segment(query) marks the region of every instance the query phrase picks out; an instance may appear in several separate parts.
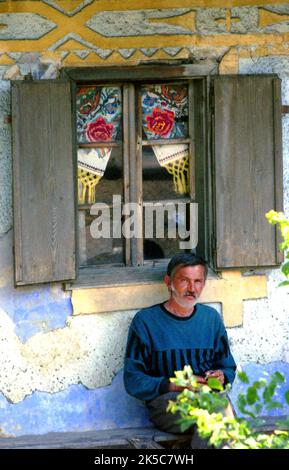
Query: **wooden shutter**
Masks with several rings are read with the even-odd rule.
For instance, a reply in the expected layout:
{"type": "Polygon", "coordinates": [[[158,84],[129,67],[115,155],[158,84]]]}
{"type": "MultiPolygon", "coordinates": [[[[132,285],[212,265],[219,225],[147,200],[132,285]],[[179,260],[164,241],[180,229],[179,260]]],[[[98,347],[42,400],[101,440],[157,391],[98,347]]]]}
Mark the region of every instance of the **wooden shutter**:
{"type": "Polygon", "coordinates": [[[213,139],[215,166],[215,193],[216,255],[217,267],[241,267],[270,266],[278,264],[282,259],[278,249],[278,242],[275,229],[265,220],[265,213],[271,209],[282,210],[282,157],[280,80],[275,76],[221,76],[214,79],[214,135],[213,139]]]}
{"type": "Polygon", "coordinates": [[[73,150],[73,127],[71,107],[71,92],[69,82],[57,81],[37,81],[33,82],[15,82],[12,86],[13,159],[14,207],[15,279],[16,285],[66,280],[75,278],[75,206],[73,150]]]}

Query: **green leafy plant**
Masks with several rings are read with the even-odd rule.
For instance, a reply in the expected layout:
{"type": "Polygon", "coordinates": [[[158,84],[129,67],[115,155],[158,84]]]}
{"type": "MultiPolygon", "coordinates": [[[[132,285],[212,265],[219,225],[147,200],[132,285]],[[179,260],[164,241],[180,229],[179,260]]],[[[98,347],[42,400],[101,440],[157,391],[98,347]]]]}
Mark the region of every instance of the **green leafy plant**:
{"type": "MultiPolygon", "coordinates": [[[[262,420],[258,417],[261,413],[276,408],[282,408],[283,405],[274,399],[277,386],[284,382],[284,375],[276,371],[269,380],[261,379],[250,384],[248,377],[244,371],[238,373],[239,380],[248,386],[246,393],[242,393],[238,396],[237,405],[242,414],[248,416],[248,419],[224,415],[229,402],[227,395],[230,387],[223,388],[217,379],[209,378],[207,385],[197,384],[191,366],[186,366],[183,371],[177,371],[171,381],[176,384],[187,388],[177,396],[176,401],[170,401],[168,411],[180,414],[179,423],[183,432],[195,424],[200,437],[208,440],[209,445],[225,448],[243,449],[282,448],[289,449],[289,419],[276,424],[283,428],[277,429],[269,434],[258,432],[258,426],[262,425],[262,420]]],[[[289,390],[285,395],[285,400],[289,405],[289,390]]]]}
{"type": "Polygon", "coordinates": [[[287,279],[281,282],[279,286],[289,285],[289,220],[285,216],[283,212],[277,212],[272,210],[265,214],[265,216],[270,224],[278,226],[282,237],[283,241],[280,245],[280,249],[285,253],[285,259],[281,266],[281,271],[287,279]]]}

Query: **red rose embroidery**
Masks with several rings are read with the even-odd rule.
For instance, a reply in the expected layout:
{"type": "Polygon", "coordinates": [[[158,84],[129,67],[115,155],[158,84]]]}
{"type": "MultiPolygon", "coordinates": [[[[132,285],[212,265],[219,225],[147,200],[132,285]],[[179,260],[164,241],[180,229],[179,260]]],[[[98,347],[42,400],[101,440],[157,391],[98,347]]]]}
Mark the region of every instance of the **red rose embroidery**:
{"type": "Polygon", "coordinates": [[[162,110],[158,108],[154,108],[152,114],[146,117],[147,125],[148,123],[148,129],[154,133],[161,136],[166,136],[172,130],[174,123],[174,119],[175,117],[174,112],[167,110],[162,110]]]}
{"type": "Polygon", "coordinates": [[[100,117],[96,119],[96,121],[87,125],[86,132],[87,138],[91,141],[104,141],[111,140],[114,126],[113,125],[106,122],[104,118],[100,117]]]}

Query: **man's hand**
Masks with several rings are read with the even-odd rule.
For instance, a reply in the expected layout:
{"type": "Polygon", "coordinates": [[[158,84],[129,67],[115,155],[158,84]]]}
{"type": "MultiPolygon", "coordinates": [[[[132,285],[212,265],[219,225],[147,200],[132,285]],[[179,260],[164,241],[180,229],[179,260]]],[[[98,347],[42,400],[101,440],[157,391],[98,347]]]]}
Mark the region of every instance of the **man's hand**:
{"type": "MultiPolygon", "coordinates": [[[[197,375],[194,376],[197,382],[197,383],[202,384],[204,385],[208,383],[208,379],[210,378],[214,378],[218,380],[221,384],[223,386],[225,382],[225,378],[224,374],[222,370],[210,370],[205,372],[205,378],[197,375]]],[[[186,388],[192,391],[195,391],[192,386],[187,387],[179,386],[171,382],[170,381],[169,387],[169,391],[177,392],[181,392],[186,388]]]]}
{"type": "MultiPolygon", "coordinates": [[[[193,387],[191,386],[187,387],[179,386],[171,382],[170,381],[169,387],[169,391],[176,392],[181,392],[186,388],[192,391],[194,391],[193,387]]],[[[207,384],[207,380],[204,378],[200,376],[194,375],[196,376],[194,376],[197,382],[197,383],[202,384],[207,384]]]]}
{"type": "Polygon", "coordinates": [[[206,371],[205,374],[206,380],[208,380],[210,378],[214,378],[218,380],[221,384],[222,385],[224,385],[225,379],[225,378],[224,374],[222,370],[208,370],[210,371],[206,371]]]}

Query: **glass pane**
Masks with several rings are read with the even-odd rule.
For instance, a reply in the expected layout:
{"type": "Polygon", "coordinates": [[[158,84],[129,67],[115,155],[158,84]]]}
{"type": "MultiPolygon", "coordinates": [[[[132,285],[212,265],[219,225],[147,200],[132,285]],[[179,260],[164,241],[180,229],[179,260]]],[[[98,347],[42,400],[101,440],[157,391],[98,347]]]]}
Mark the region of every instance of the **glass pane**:
{"type": "Polygon", "coordinates": [[[157,85],[149,85],[141,88],[142,117],[143,139],[169,139],[184,138],[188,137],[188,85],[162,84],[157,85]]]}
{"type": "Polygon", "coordinates": [[[118,195],[122,196],[123,192],[123,166],[122,151],[121,147],[115,147],[113,148],[102,148],[94,149],[86,148],[78,149],[78,198],[79,204],[92,204],[96,202],[103,202],[111,205],[113,200],[113,195],[118,195]]]}
{"type": "Polygon", "coordinates": [[[181,242],[188,242],[190,235],[190,218],[189,203],[184,202],[179,204],[172,204],[146,205],[144,208],[144,219],[143,223],[144,229],[144,242],[143,247],[145,260],[154,259],[170,258],[177,252],[183,249],[181,242]]]}
{"type": "Polygon", "coordinates": [[[121,126],[122,104],[121,87],[109,87],[89,86],[87,87],[79,87],[77,91],[76,105],[77,111],[77,133],[78,143],[84,143],[104,141],[113,141],[121,139],[121,126]]]}
{"type": "Polygon", "coordinates": [[[118,207],[117,214],[121,213],[121,205],[123,201],[123,168],[122,151],[121,147],[113,147],[115,148],[93,149],[78,149],[78,171],[79,205],[88,204],[93,206],[91,214],[89,208],[79,210],[79,251],[80,263],[82,266],[98,264],[113,263],[123,263],[124,256],[123,243],[121,232],[121,217],[115,221],[115,225],[112,224],[113,212],[113,208],[118,207]],[[98,208],[95,203],[99,204],[98,208]]]}
{"type": "MultiPolygon", "coordinates": [[[[124,260],[123,251],[123,239],[110,237],[105,238],[96,236],[97,234],[104,233],[105,227],[105,222],[106,214],[100,213],[93,215],[90,214],[90,210],[79,210],[78,223],[79,221],[79,256],[80,266],[82,266],[117,263],[118,264],[123,264],[124,260]],[[102,226],[99,222],[101,217],[102,221],[102,226]]],[[[110,229],[112,234],[112,224],[110,224],[110,229]]]]}
{"type": "Polygon", "coordinates": [[[172,199],[181,198],[189,196],[189,144],[177,144],[179,145],[143,146],[142,164],[143,172],[143,201],[149,201],[165,200],[172,199]]]}

